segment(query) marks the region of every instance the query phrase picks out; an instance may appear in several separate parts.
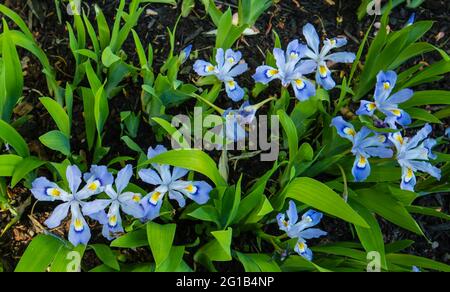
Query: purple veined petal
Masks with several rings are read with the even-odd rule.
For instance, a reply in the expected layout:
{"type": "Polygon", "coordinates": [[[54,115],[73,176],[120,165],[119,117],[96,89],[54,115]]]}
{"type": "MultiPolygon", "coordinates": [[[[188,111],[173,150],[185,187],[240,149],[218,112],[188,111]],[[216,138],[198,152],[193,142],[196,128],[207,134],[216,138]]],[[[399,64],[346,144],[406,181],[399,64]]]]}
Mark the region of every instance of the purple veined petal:
{"type": "Polygon", "coordinates": [[[324,64],[319,64],[319,65],[316,72],[316,82],[326,90],[330,90],[332,89],[337,85],[331,76],[331,72],[326,65],[326,64],[322,63],[324,64]]]}
{"type": "Polygon", "coordinates": [[[133,169],[131,165],[129,164],[127,164],[124,168],[119,171],[116,178],[115,183],[117,191],[118,194],[122,193],[122,192],[128,185],[131,178],[133,174],[133,169]]]}
{"type": "Polygon", "coordinates": [[[386,72],[380,71],[377,76],[377,80],[374,97],[375,101],[379,103],[383,103],[390,95],[396,84],[397,80],[397,74],[393,71],[388,71],[386,72]]]}
{"type": "Polygon", "coordinates": [[[293,87],[296,98],[300,101],[305,101],[310,99],[308,98],[315,96],[316,93],[316,89],[313,83],[308,80],[304,78],[299,78],[291,82],[292,87],[293,87]]]}
{"type": "Polygon", "coordinates": [[[274,48],[273,50],[273,54],[276,61],[276,65],[279,70],[283,70],[285,68],[286,64],[285,52],[282,49],[278,48],[274,48]]]}
{"type": "Polygon", "coordinates": [[[304,230],[299,233],[299,237],[306,239],[318,238],[322,236],[326,236],[327,234],[328,233],[320,229],[314,228],[307,228],[309,229],[304,230]]]}
{"type": "Polygon", "coordinates": [[[357,56],[353,53],[347,52],[338,52],[329,55],[325,57],[325,60],[329,60],[334,62],[337,63],[353,63],[356,57],[357,56]]]}
{"type": "Polygon", "coordinates": [[[42,201],[47,201],[64,200],[69,195],[56,184],[52,182],[50,182],[47,178],[43,177],[39,177],[32,182],[32,187],[31,191],[33,195],[37,200],[42,201]]]}
{"type": "Polygon", "coordinates": [[[363,115],[372,116],[377,108],[377,105],[373,102],[372,102],[365,100],[361,100],[360,106],[358,110],[356,112],[357,115],[363,115]]]}
{"type": "Polygon", "coordinates": [[[222,48],[218,48],[216,53],[216,57],[215,57],[218,68],[222,68],[224,66],[225,60],[225,53],[223,49],[222,48]]]}
{"type": "Polygon", "coordinates": [[[296,66],[294,75],[295,74],[307,75],[316,71],[317,67],[317,62],[313,60],[303,60],[299,62],[300,63],[296,66]]]}
{"type": "Polygon", "coordinates": [[[214,66],[210,63],[203,60],[198,60],[194,63],[193,67],[194,71],[200,76],[208,76],[215,75],[216,73],[216,67],[214,66]]]}
{"type": "Polygon", "coordinates": [[[230,98],[235,102],[242,100],[245,94],[245,91],[241,88],[237,82],[233,80],[228,80],[230,81],[225,81],[225,89],[228,96],[230,98]]]}
{"type": "Polygon", "coordinates": [[[80,244],[87,245],[90,239],[91,235],[90,229],[81,212],[79,208],[79,204],[74,201],[71,205],[71,211],[72,217],[68,237],[70,242],[75,246],[80,244]]]}
{"type": "Polygon", "coordinates": [[[345,121],[341,116],[336,116],[338,117],[333,118],[331,124],[336,128],[338,135],[351,141],[353,141],[356,134],[356,132],[354,126],[350,123],[345,121]]]}
{"type": "Polygon", "coordinates": [[[186,201],[183,195],[179,192],[175,190],[169,190],[169,199],[174,200],[176,200],[180,208],[184,208],[186,204],[186,201]]]}
{"type": "Polygon", "coordinates": [[[89,202],[85,202],[82,207],[82,212],[87,216],[94,214],[106,209],[111,203],[112,201],[108,199],[99,199],[89,202]]]}
{"type": "Polygon", "coordinates": [[[70,202],[66,202],[68,203],[63,203],[59,205],[56,207],[51,215],[44,223],[48,228],[52,229],[57,227],[60,226],[62,220],[63,220],[67,217],[70,206],[70,202]]]}
{"type": "Polygon", "coordinates": [[[70,190],[71,190],[72,194],[74,194],[77,192],[80,185],[82,181],[81,177],[82,175],[80,169],[75,165],[71,165],[67,167],[66,172],[66,176],[70,190]]]}
{"type": "Polygon", "coordinates": [[[400,186],[402,190],[414,191],[414,188],[416,184],[416,177],[412,168],[406,167],[402,167],[402,177],[401,184],[400,186]]]}
{"type": "Polygon", "coordinates": [[[413,90],[409,89],[404,89],[397,92],[387,99],[387,103],[388,102],[392,104],[399,104],[407,101],[412,97],[414,93],[413,90]]]}
{"type": "Polygon", "coordinates": [[[247,71],[248,71],[248,64],[246,63],[241,63],[239,64],[229,71],[228,76],[233,78],[238,76],[242,74],[247,71]]]}
{"type": "Polygon", "coordinates": [[[319,53],[319,46],[320,40],[315,28],[314,27],[312,24],[308,23],[303,28],[303,34],[309,47],[313,50],[313,51],[317,56],[319,53]]]}
{"type": "Polygon", "coordinates": [[[298,220],[298,212],[294,201],[290,200],[292,201],[289,201],[289,207],[287,211],[287,215],[289,219],[289,223],[292,224],[296,224],[298,220]]]}
{"type": "Polygon", "coordinates": [[[141,169],[138,173],[139,176],[141,180],[149,184],[154,185],[160,185],[163,183],[159,175],[155,170],[151,169],[141,169]]]}
{"type": "Polygon", "coordinates": [[[263,84],[267,84],[275,79],[279,79],[280,78],[279,71],[278,69],[268,66],[263,65],[265,66],[260,66],[256,69],[256,73],[252,76],[255,81],[263,84]]]}
{"type": "Polygon", "coordinates": [[[370,164],[367,157],[366,157],[362,155],[358,154],[355,159],[352,170],[352,174],[354,178],[355,182],[360,182],[365,181],[370,174],[371,169],[370,164]]]}

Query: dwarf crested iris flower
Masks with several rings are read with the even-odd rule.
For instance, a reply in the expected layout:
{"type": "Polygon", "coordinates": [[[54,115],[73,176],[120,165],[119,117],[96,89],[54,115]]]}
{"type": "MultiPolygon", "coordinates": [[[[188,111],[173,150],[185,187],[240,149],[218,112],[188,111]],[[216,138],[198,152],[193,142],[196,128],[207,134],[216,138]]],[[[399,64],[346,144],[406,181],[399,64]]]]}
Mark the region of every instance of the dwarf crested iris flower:
{"type": "Polygon", "coordinates": [[[427,173],[439,180],[441,176],[441,170],[427,162],[431,159],[435,159],[436,157],[432,150],[436,143],[434,139],[427,138],[433,129],[427,123],[414,137],[410,138],[401,136],[401,133],[394,133],[389,136],[389,140],[395,145],[397,152],[397,160],[402,169],[402,174],[401,189],[406,190],[413,191],[416,183],[415,171],[419,171],[427,173]]]}
{"type": "Polygon", "coordinates": [[[254,119],[256,114],[256,107],[252,106],[247,100],[238,110],[233,110],[229,109],[224,112],[223,116],[225,119],[225,134],[228,139],[234,142],[244,140],[247,135],[245,128],[246,125],[250,125],[254,119]]]}
{"type": "MultiPolygon", "coordinates": [[[[177,201],[180,207],[184,207],[186,203],[185,197],[187,197],[199,204],[205,204],[209,199],[209,194],[212,188],[209,184],[203,181],[184,181],[180,179],[188,173],[188,170],[174,166],[172,170],[169,165],[163,165],[156,163],[151,163],[152,168],[139,170],[139,177],[146,183],[156,186],[155,190],[147,195],[141,200],[141,204],[144,208],[144,220],[151,220],[159,216],[160,211],[163,201],[164,196],[168,194],[169,198],[177,201]]],[[[150,147],[147,155],[149,159],[167,151],[166,147],[159,145],[154,149],[150,147]]]]}
{"type": "Polygon", "coordinates": [[[353,63],[356,57],[354,53],[346,52],[340,52],[329,54],[332,49],[339,48],[347,44],[347,38],[338,38],[326,39],[321,50],[319,52],[320,39],[313,25],[308,23],[303,28],[303,34],[307,42],[309,48],[305,52],[307,58],[308,58],[315,62],[317,66],[316,77],[316,82],[321,85],[324,89],[329,90],[335,87],[336,83],[331,76],[331,72],[327,66],[327,61],[331,61],[337,63],[353,63]]]}
{"type": "Polygon", "coordinates": [[[411,118],[408,113],[398,107],[399,104],[408,101],[413,95],[413,91],[410,89],[404,89],[397,92],[391,96],[391,93],[396,84],[397,78],[397,74],[393,71],[389,71],[385,72],[381,71],[377,76],[377,80],[374,97],[374,102],[365,100],[361,100],[361,104],[360,107],[356,113],[359,115],[365,115],[372,116],[376,110],[382,112],[386,117],[385,122],[390,125],[391,128],[396,128],[396,123],[402,126],[408,126],[411,122],[411,118]]]}
{"type": "Polygon", "coordinates": [[[193,45],[188,45],[188,46],[184,48],[180,54],[180,56],[181,64],[185,63],[189,58],[191,54],[193,45]]]}
{"type": "Polygon", "coordinates": [[[310,60],[300,60],[305,57],[305,53],[307,49],[306,45],[300,44],[298,40],[294,40],[288,44],[286,52],[279,48],[276,48],[272,51],[276,61],[276,68],[265,65],[258,67],[253,77],[256,82],[267,84],[275,79],[279,79],[284,87],[291,85],[293,87],[296,98],[301,101],[308,100],[310,97],[315,95],[316,90],[314,84],[303,76],[313,72],[316,68],[316,63],[310,60]]]}
{"type": "Polygon", "coordinates": [[[132,176],[133,171],[131,165],[126,165],[123,169],[119,171],[115,180],[115,190],[112,183],[104,187],[104,192],[108,195],[109,199],[98,199],[94,201],[85,203],[82,209],[83,213],[88,216],[101,213],[104,215],[99,220],[103,227],[102,233],[105,238],[112,240],[118,234],[124,231],[122,225],[122,219],[120,213],[120,209],[125,213],[134,217],[135,218],[142,218],[144,215],[144,210],[140,203],[142,198],[141,194],[130,192],[123,192],[127,187],[132,176]],[[108,214],[104,210],[109,207],[108,214]]]}
{"type": "Polygon", "coordinates": [[[323,216],[323,214],[319,212],[313,210],[309,210],[305,213],[303,215],[300,221],[299,221],[297,209],[295,203],[290,200],[288,209],[286,215],[280,212],[277,216],[277,220],[280,230],[286,232],[289,237],[299,239],[294,250],[301,256],[311,261],[313,257],[312,251],[308,247],[306,243],[306,239],[318,238],[327,235],[327,232],[321,230],[316,228],[310,228],[320,223],[323,216]],[[287,214],[287,220],[285,219],[287,214]]]}
{"type": "Polygon", "coordinates": [[[31,191],[35,198],[40,201],[62,201],[63,203],[57,206],[50,217],[45,221],[45,225],[50,228],[55,228],[60,225],[62,220],[66,218],[70,208],[71,216],[71,221],[69,233],[69,241],[75,246],[82,244],[86,245],[89,241],[91,235],[89,227],[81,211],[81,207],[85,204],[84,200],[103,191],[105,186],[112,183],[112,176],[107,171],[106,167],[102,166],[93,166],[91,169],[91,174],[87,177],[86,184],[80,191],[79,188],[82,182],[82,174],[78,167],[74,166],[67,166],[66,175],[69,187],[69,191],[65,191],[56,184],[48,180],[44,177],[40,177],[33,181],[31,191]]]}
{"type": "Polygon", "coordinates": [[[244,62],[240,62],[242,58],[241,52],[228,49],[225,53],[223,49],[219,48],[216,54],[216,64],[215,66],[210,63],[203,60],[197,60],[194,64],[194,69],[197,74],[201,76],[209,76],[214,75],[225,84],[226,92],[229,98],[236,102],[242,100],[245,94],[244,90],[241,88],[235,80],[235,78],[248,70],[248,65],[244,62]]]}
{"type": "Polygon", "coordinates": [[[369,157],[390,158],[393,156],[393,151],[389,148],[389,144],[385,135],[376,133],[365,127],[364,127],[358,132],[356,132],[352,124],[348,123],[340,116],[333,118],[332,125],[336,128],[338,135],[349,140],[353,143],[352,152],[356,156],[352,171],[355,181],[364,181],[370,174],[371,167],[370,169],[369,157]]]}

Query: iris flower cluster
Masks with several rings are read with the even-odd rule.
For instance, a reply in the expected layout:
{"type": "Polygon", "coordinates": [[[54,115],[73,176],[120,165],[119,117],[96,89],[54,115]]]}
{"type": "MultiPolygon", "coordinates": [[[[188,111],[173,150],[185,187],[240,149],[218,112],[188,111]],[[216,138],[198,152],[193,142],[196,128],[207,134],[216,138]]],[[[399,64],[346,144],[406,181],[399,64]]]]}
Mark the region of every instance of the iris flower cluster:
{"type": "MultiPolygon", "coordinates": [[[[212,188],[209,184],[203,181],[184,181],[180,179],[187,174],[189,170],[173,167],[172,172],[169,165],[152,164],[152,169],[144,169],[139,172],[140,179],[157,187],[146,196],[127,190],[133,173],[132,165],[127,165],[118,172],[116,178],[109,172],[106,166],[99,166],[93,165],[89,171],[83,175],[76,165],[67,166],[66,177],[68,185],[68,189],[61,188],[60,186],[44,177],[37,178],[32,184],[31,192],[38,201],[60,201],[61,203],[56,207],[51,215],[44,223],[50,229],[60,226],[62,221],[67,217],[70,209],[71,217],[68,239],[75,246],[82,244],[86,245],[89,241],[91,236],[90,228],[84,216],[88,216],[103,225],[102,235],[110,241],[123,232],[121,212],[131,216],[144,222],[158,217],[165,193],[169,193],[169,198],[177,201],[180,207],[185,207],[185,196],[200,204],[205,204],[209,199],[209,194],[212,188]],[[97,198],[94,200],[86,201],[92,197],[105,192],[107,198],[97,198]],[[80,189],[83,179],[86,184],[80,189]]],[[[150,147],[148,153],[149,159],[168,150],[159,144],[155,149],[150,147]]]]}
{"type": "Polygon", "coordinates": [[[397,125],[405,127],[411,124],[412,120],[408,113],[399,108],[399,104],[408,101],[413,95],[412,89],[403,89],[393,94],[392,93],[397,81],[397,74],[393,71],[389,71],[385,72],[381,71],[377,76],[377,81],[374,96],[374,101],[362,100],[360,107],[356,113],[360,115],[374,116],[377,111],[385,116],[384,123],[397,132],[385,134],[374,131],[364,127],[358,132],[355,131],[354,127],[340,116],[336,117],[332,120],[332,125],[336,128],[337,132],[340,136],[349,140],[353,143],[352,153],[356,156],[352,171],[355,181],[365,181],[370,174],[370,166],[368,158],[372,157],[387,158],[393,157],[394,153],[391,148],[396,150],[395,157],[402,170],[402,178],[400,186],[403,190],[413,191],[416,184],[416,179],[415,172],[419,171],[430,175],[439,180],[441,176],[441,171],[429,162],[437,157],[432,153],[432,149],[436,144],[436,140],[427,137],[433,132],[431,126],[427,124],[412,138],[402,136],[400,129],[397,129],[397,125]]]}
{"type": "Polygon", "coordinates": [[[323,216],[323,214],[313,210],[309,210],[303,214],[300,221],[299,220],[298,212],[294,202],[290,200],[288,209],[285,214],[280,212],[277,216],[277,222],[279,226],[279,229],[285,232],[289,238],[296,239],[298,240],[294,249],[299,255],[311,261],[313,257],[313,253],[308,247],[306,240],[327,235],[327,232],[316,228],[310,228],[320,223],[323,216]]]}

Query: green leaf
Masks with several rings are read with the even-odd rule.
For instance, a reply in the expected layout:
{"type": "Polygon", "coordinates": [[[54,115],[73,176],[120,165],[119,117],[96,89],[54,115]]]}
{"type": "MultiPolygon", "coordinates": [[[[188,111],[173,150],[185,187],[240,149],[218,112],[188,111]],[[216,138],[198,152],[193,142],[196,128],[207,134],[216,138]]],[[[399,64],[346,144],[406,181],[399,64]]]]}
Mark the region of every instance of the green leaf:
{"type": "Polygon", "coordinates": [[[206,206],[201,206],[196,209],[188,214],[188,216],[204,221],[213,222],[217,224],[215,225],[220,226],[219,217],[219,216],[215,207],[208,205],[204,205],[206,206]]]}
{"type": "Polygon", "coordinates": [[[11,183],[11,187],[14,188],[18,182],[24,178],[27,174],[38,168],[46,163],[45,161],[42,161],[34,157],[25,157],[14,169],[14,171],[12,177],[11,183]]]}
{"type": "Polygon", "coordinates": [[[55,122],[59,130],[63,133],[69,138],[70,138],[70,128],[69,117],[63,108],[54,99],[47,97],[41,97],[40,100],[47,110],[55,122]]]}
{"type": "Polygon", "coordinates": [[[183,246],[172,246],[169,255],[165,261],[160,265],[156,267],[155,272],[176,272],[178,268],[181,264],[185,249],[185,247],[183,246]]]}
{"type": "Polygon", "coordinates": [[[247,254],[236,252],[236,254],[239,260],[243,265],[246,272],[281,272],[281,270],[277,263],[269,255],[263,254],[247,254]]]}
{"type": "Polygon", "coordinates": [[[147,222],[147,234],[148,242],[157,266],[158,267],[167,259],[171,250],[175,234],[176,228],[176,224],[170,224],[162,225],[152,222],[147,222]]]}
{"type": "Polygon", "coordinates": [[[386,257],[388,261],[399,265],[403,265],[408,267],[412,267],[414,265],[420,268],[422,268],[442,271],[445,272],[450,272],[450,266],[443,263],[438,262],[425,258],[413,255],[399,254],[387,254],[386,257]]]}
{"type": "Polygon", "coordinates": [[[16,151],[19,156],[23,157],[27,157],[30,155],[29,150],[27,144],[21,135],[10,125],[6,122],[2,120],[0,120],[0,139],[1,139],[10,145],[16,151]]]}
{"type": "Polygon", "coordinates": [[[406,206],[406,209],[411,213],[419,214],[424,215],[440,218],[449,221],[450,219],[450,215],[446,214],[439,210],[434,209],[420,206],[406,206]]]}
{"type": "Polygon", "coordinates": [[[406,109],[414,106],[433,105],[450,105],[450,91],[438,90],[427,90],[425,91],[415,91],[411,99],[401,104],[402,108],[406,109]]]}
{"type": "Polygon", "coordinates": [[[89,246],[95,251],[95,252],[98,258],[106,265],[114,269],[114,270],[119,271],[120,267],[116,257],[112,251],[110,247],[104,244],[93,244],[89,246]]]}
{"type": "Polygon", "coordinates": [[[112,241],[110,245],[112,247],[124,248],[128,248],[132,249],[140,247],[148,246],[148,242],[147,233],[146,229],[138,229],[131,232],[129,232],[118,238],[112,241]]]}
{"type": "Polygon", "coordinates": [[[104,86],[101,86],[96,93],[95,96],[94,101],[95,99],[94,106],[94,113],[97,130],[97,131],[100,137],[103,132],[103,129],[109,114],[109,110],[108,99],[104,90],[104,86]]]}
{"type": "Polygon", "coordinates": [[[293,180],[287,187],[287,196],[304,203],[314,208],[327,213],[333,215],[346,221],[362,227],[369,228],[369,226],[362,217],[351,208],[343,199],[343,198],[336,193],[326,185],[316,180],[306,177],[302,177],[293,180]]]}
{"type": "Polygon", "coordinates": [[[64,245],[64,242],[54,236],[41,234],[34,238],[28,246],[21,258],[14,272],[45,272],[54,259],[56,255],[58,250],[64,245]]]}
{"type": "Polygon", "coordinates": [[[419,235],[423,235],[422,229],[418,226],[417,222],[413,219],[409,213],[401,203],[397,201],[388,194],[372,189],[362,189],[354,191],[359,195],[354,198],[357,202],[363,205],[386,219],[397,225],[413,232],[419,235]]]}
{"type": "Polygon", "coordinates": [[[241,185],[243,176],[241,175],[240,179],[236,185],[234,192],[233,191],[225,192],[224,196],[222,200],[222,215],[225,215],[225,220],[224,229],[228,227],[234,220],[237,214],[238,210],[241,200],[241,185]]]}
{"type": "Polygon", "coordinates": [[[47,147],[53,150],[58,151],[67,156],[70,156],[71,152],[70,148],[70,144],[69,140],[65,134],[60,131],[56,130],[47,133],[39,137],[40,142],[43,144],[47,147]]]}
{"type": "Polygon", "coordinates": [[[4,155],[0,155],[0,177],[8,177],[12,176],[14,172],[16,167],[20,164],[23,159],[22,157],[16,155],[10,154],[6,154],[4,155]]]}
{"type": "Polygon", "coordinates": [[[387,267],[385,252],[383,236],[381,229],[376,219],[372,213],[364,207],[359,204],[355,202],[351,201],[350,204],[358,213],[365,221],[365,222],[369,224],[370,228],[365,228],[355,225],[356,232],[366,252],[377,251],[380,255],[381,265],[385,270],[387,267]]]}
{"type": "Polygon", "coordinates": [[[55,257],[50,267],[50,272],[62,272],[75,271],[79,271],[81,266],[81,261],[83,257],[86,247],[85,245],[79,245],[76,247],[65,245],[63,245],[57,252],[55,257]]]}
{"type": "Polygon", "coordinates": [[[148,160],[140,165],[138,166],[141,167],[153,163],[166,164],[187,169],[198,172],[208,177],[214,182],[216,186],[226,186],[226,183],[220,174],[215,162],[210,156],[200,150],[196,149],[183,149],[179,150],[174,150],[163,153],[153,158],[148,160]]]}

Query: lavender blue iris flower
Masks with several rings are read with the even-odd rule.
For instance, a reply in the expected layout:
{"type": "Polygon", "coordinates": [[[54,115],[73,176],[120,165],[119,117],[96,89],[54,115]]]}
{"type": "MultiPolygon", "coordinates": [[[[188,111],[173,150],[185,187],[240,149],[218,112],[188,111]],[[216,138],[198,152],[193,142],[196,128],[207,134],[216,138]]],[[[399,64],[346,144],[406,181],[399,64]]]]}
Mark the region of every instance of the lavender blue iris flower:
{"type": "Polygon", "coordinates": [[[276,61],[276,68],[265,65],[258,67],[253,77],[256,82],[267,84],[276,79],[279,79],[284,87],[291,85],[294,90],[295,95],[298,100],[304,101],[315,95],[316,89],[313,83],[303,76],[315,71],[317,64],[311,60],[300,60],[305,57],[307,49],[306,45],[300,44],[298,40],[294,40],[288,44],[286,52],[279,48],[276,48],[272,51],[276,61]]]}
{"type": "Polygon", "coordinates": [[[245,94],[244,90],[239,85],[235,80],[235,78],[248,70],[248,66],[245,62],[241,62],[242,56],[241,52],[229,49],[225,51],[219,47],[216,54],[216,64],[215,66],[208,62],[203,60],[197,60],[194,64],[194,71],[201,76],[209,76],[214,75],[225,84],[225,89],[228,96],[230,98],[235,102],[242,100],[245,94]]]}
{"type": "Polygon", "coordinates": [[[112,182],[105,187],[104,192],[108,195],[109,199],[99,199],[84,204],[82,210],[85,215],[89,216],[93,214],[104,214],[99,221],[103,226],[102,235],[109,240],[111,240],[124,231],[122,225],[122,219],[120,214],[120,210],[127,214],[136,218],[142,218],[144,215],[144,210],[140,203],[142,198],[141,194],[130,192],[124,192],[128,185],[133,173],[132,166],[127,164],[123,169],[119,171],[115,180],[115,188],[113,187],[112,182]],[[104,210],[109,207],[107,214],[104,210]]]}
{"type": "Polygon", "coordinates": [[[233,110],[229,109],[224,112],[223,116],[225,119],[225,135],[228,140],[235,142],[240,141],[245,139],[247,135],[245,128],[246,125],[250,125],[253,121],[255,117],[256,113],[256,108],[247,101],[237,110],[233,110]]]}
{"type": "Polygon", "coordinates": [[[310,261],[312,260],[313,256],[311,249],[309,249],[306,243],[306,239],[318,238],[327,235],[327,232],[320,229],[314,228],[310,228],[320,223],[323,216],[323,214],[319,212],[313,210],[309,210],[305,213],[303,215],[299,222],[298,213],[295,203],[290,200],[288,209],[285,216],[284,212],[277,215],[277,220],[280,230],[286,232],[289,237],[299,239],[294,249],[299,255],[305,258],[310,261]]]}
{"type": "Polygon", "coordinates": [[[192,47],[194,47],[191,45],[189,45],[183,49],[180,55],[181,63],[182,64],[186,62],[189,58],[192,51],[192,47]]]}
{"type": "Polygon", "coordinates": [[[366,180],[369,175],[371,170],[369,162],[369,157],[390,158],[393,156],[393,151],[388,147],[390,146],[385,135],[376,133],[365,127],[364,127],[358,132],[356,132],[352,124],[348,123],[339,115],[332,120],[332,125],[336,128],[338,135],[349,140],[353,143],[352,152],[355,156],[355,159],[352,171],[355,181],[359,182],[366,180]]]}
{"type": "Polygon", "coordinates": [[[413,25],[415,21],[416,17],[416,13],[413,12],[408,19],[406,24],[405,26],[407,27],[413,25]]]}
{"type": "Polygon", "coordinates": [[[394,144],[397,151],[397,155],[396,157],[399,164],[402,169],[402,174],[401,189],[406,190],[413,191],[416,184],[415,172],[420,171],[429,174],[439,180],[441,177],[441,170],[429,163],[429,159],[435,159],[436,157],[431,148],[437,143],[434,139],[427,138],[432,131],[431,125],[426,124],[422,129],[418,131],[416,135],[412,138],[404,137],[398,132],[390,135],[389,140],[394,144]]]}
{"type": "Polygon", "coordinates": [[[398,105],[410,99],[413,95],[413,91],[410,89],[404,89],[399,91],[392,95],[391,94],[396,84],[397,78],[397,74],[393,71],[389,71],[385,72],[381,71],[377,76],[377,80],[374,97],[374,102],[365,100],[361,100],[361,104],[356,113],[359,115],[364,115],[373,116],[376,110],[382,112],[386,117],[385,122],[392,128],[396,128],[396,123],[402,126],[408,126],[411,122],[411,118],[408,113],[398,107],[398,105]]]}
{"type": "Polygon", "coordinates": [[[86,245],[89,241],[91,235],[89,227],[81,212],[81,208],[85,203],[83,200],[87,199],[93,195],[100,193],[110,181],[111,177],[107,173],[106,167],[100,166],[93,166],[92,170],[94,174],[90,175],[84,187],[80,191],[79,188],[82,182],[82,176],[81,172],[77,166],[67,166],[66,175],[69,187],[69,191],[64,190],[54,183],[43,177],[38,178],[33,181],[31,191],[35,198],[40,201],[62,201],[63,203],[57,206],[49,218],[44,223],[47,227],[52,229],[58,227],[67,216],[70,209],[71,215],[71,222],[69,232],[69,241],[75,246],[82,244],[86,245]]]}
{"type": "Polygon", "coordinates": [[[329,90],[335,87],[336,84],[331,75],[331,72],[327,66],[327,61],[331,61],[335,63],[353,63],[356,57],[354,53],[346,52],[329,53],[333,49],[339,48],[347,44],[347,38],[338,38],[326,39],[321,50],[319,50],[320,40],[318,35],[313,25],[308,23],[303,28],[303,34],[307,42],[309,48],[305,52],[306,57],[315,62],[317,68],[316,75],[316,82],[321,85],[324,89],[329,90]]]}
{"type": "MultiPolygon", "coordinates": [[[[209,199],[209,194],[212,188],[209,184],[203,181],[184,181],[180,179],[188,173],[188,170],[182,168],[176,167],[171,168],[169,165],[164,165],[153,163],[151,168],[139,170],[139,177],[145,182],[156,187],[153,192],[149,193],[141,200],[141,204],[144,208],[144,215],[143,220],[152,220],[159,216],[160,211],[163,201],[165,195],[168,194],[169,198],[177,201],[180,207],[184,207],[186,203],[185,197],[187,197],[199,204],[205,204],[209,199]]],[[[166,147],[159,145],[154,148],[150,147],[147,155],[149,159],[167,151],[166,147]]]]}

